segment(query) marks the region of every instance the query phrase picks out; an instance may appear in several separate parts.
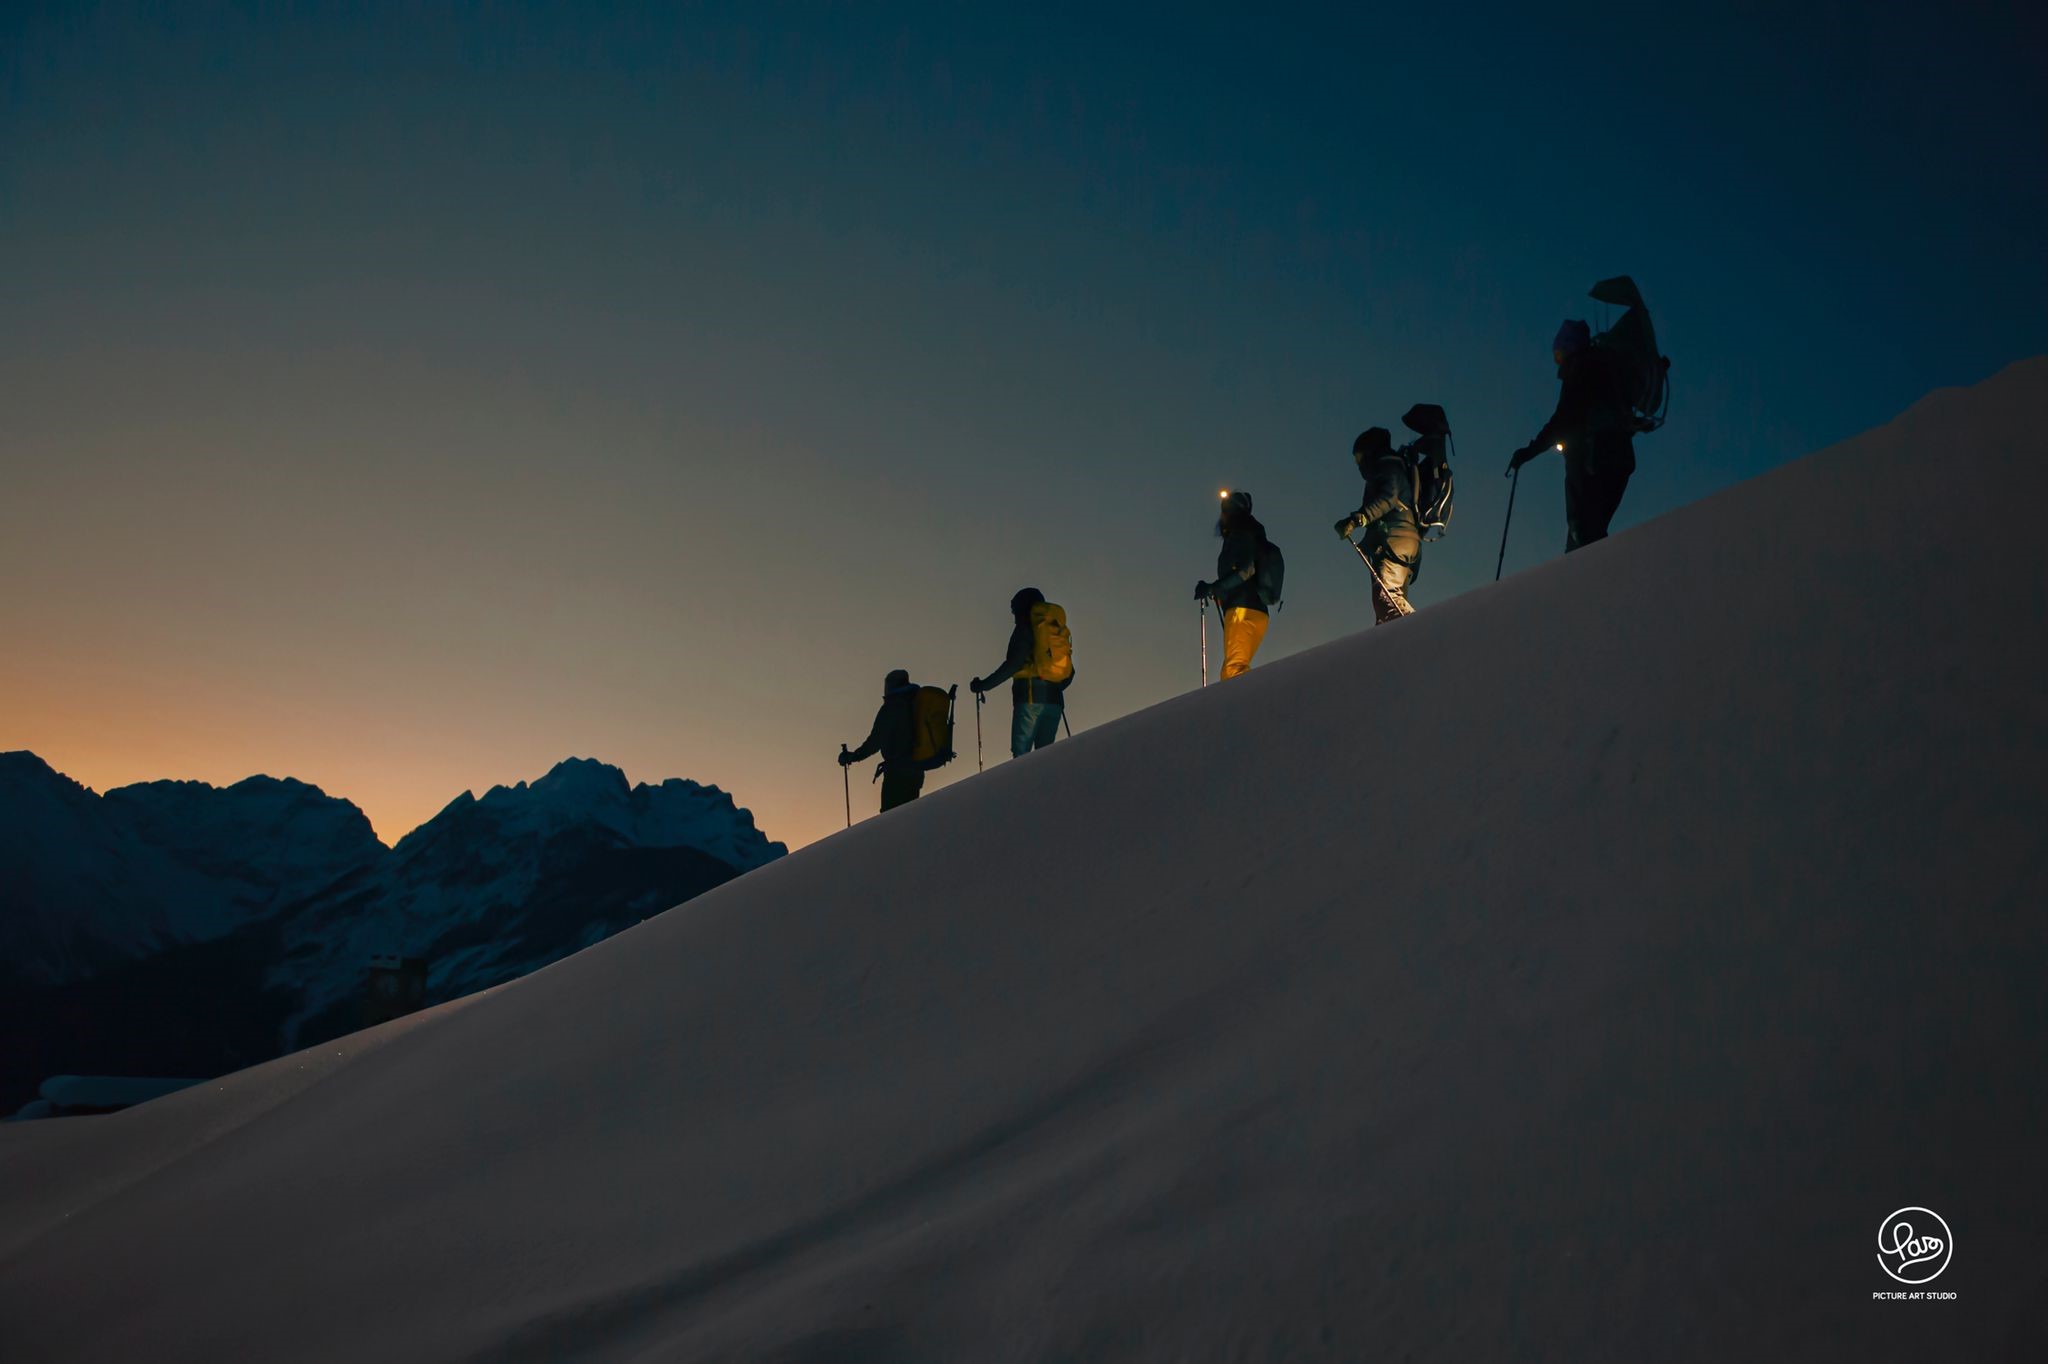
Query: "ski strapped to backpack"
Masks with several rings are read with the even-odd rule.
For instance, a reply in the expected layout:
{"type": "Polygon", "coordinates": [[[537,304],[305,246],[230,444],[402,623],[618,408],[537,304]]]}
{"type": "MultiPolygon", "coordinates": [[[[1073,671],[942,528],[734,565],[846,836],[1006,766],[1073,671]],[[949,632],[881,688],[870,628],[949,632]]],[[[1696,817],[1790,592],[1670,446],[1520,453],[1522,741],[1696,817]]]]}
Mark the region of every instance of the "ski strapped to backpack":
{"type": "Polygon", "coordinates": [[[1647,433],[1659,429],[1666,420],[1670,395],[1669,360],[1660,353],[1646,304],[1632,279],[1624,275],[1598,282],[1589,292],[1594,300],[1626,310],[1611,326],[1593,338],[1593,345],[1618,358],[1628,381],[1631,414],[1636,432],[1647,433]]]}
{"type": "Polygon", "coordinates": [[[1031,605],[1028,618],[1032,629],[1033,655],[1028,672],[1020,669],[1017,676],[1060,684],[1071,679],[1074,673],[1072,640],[1063,606],[1040,601],[1031,605]]]}
{"type": "Polygon", "coordinates": [[[1414,471],[1416,499],[1413,509],[1424,541],[1433,541],[1443,537],[1453,512],[1454,482],[1449,456],[1454,447],[1446,415],[1439,405],[1417,403],[1402,417],[1403,423],[1420,437],[1401,449],[1414,471]]]}
{"type": "Polygon", "coordinates": [[[912,766],[921,771],[929,771],[943,766],[954,758],[953,739],[955,686],[943,690],[931,685],[919,687],[912,699],[912,720],[913,742],[910,758],[912,766]]]}

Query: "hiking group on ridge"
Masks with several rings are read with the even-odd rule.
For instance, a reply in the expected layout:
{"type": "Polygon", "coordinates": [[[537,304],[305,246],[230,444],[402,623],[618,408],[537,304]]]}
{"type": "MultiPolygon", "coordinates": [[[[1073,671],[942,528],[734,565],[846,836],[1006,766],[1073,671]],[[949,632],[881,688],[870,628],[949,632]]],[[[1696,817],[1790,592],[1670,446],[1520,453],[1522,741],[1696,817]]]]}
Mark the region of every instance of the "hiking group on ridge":
{"type": "MultiPolygon", "coordinates": [[[[1063,607],[1047,601],[1039,589],[1027,586],[1013,595],[1010,603],[1013,625],[1003,662],[986,677],[975,677],[969,685],[976,698],[977,758],[980,762],[980,708],[987,692],[1009,679],[1012,693],[1011,748],[1013,759],[1054,743],[1064,720],[1064,696],[1074,677],[1072,640],[1063,607]]],[[[879,753],[882,760],[875,775],[882,781],[881,808],[885,812],[920,795],[925,773],[953,759],[954,691],[914,685],[905,669],[896,669],[884,678],[883,700],[867,738],[856,750],[841,749],[839,760],[842,769],[879,753]]],[[[850,789],[846,800],[851,824],[850,789]]]]}
{"type": "MultiPolygon", "coordinates": [[[[1552,341],[1560,388],[1556,408],[1532,440],[1512,453],[1506,473],[1518,488],[1521,467],[1552,449],[1564,460],[1567,554],[1605,537],[1636,466],[1633,437],[1662,427],[1668,405],[1668,360],[1659,353],[1648,311],[1632,279],[1623,275],[1596,283],[1589,296],[1624,309],[1620,319],[1596,336],[1584,320],[1566,319],[1552,341]]],[[[1387,427],[1372,426],[1356,436],[1350,453],[1365,485],[1360,506],[1334,526],[1367,569],[1376,625],[1413,614],[1407,593],[1421,572],[1422,546],[1444,535],[1453,510],[1452,431],[1442,406],[1418,403],[1400,419],[1417,437],[1397,448],[1387,427]]],[[[1243,489],[1222,490],[1214,533],[1221,540],[1214,579],[1198,581],[1193,592],[1202,622],[1202,683],[1208,684],[1207,620],[1213,608],[1222,631],[1222,681],[1248,673],[1282,599],[1285,562],[1243,489]]],[[[1011,752],[1014,759],[1054,743],[1065,720],[1065,694],[1074,679],[1073,642],[1064,609],[1028,586],[1011,598],[1012,629],[1002,664],[968,684],[975,696],[978,764],[981,708],[986,693],[1007,680],[1011,683],[1011,752]]],[[[857,749],[840,748],[841,767],[878,754],[883,812],[917,798],[927,772],[951,760],[954,689],[918,686],[899,668],[884,679],[883,699],[868,736],[857,749]]],[[[1496,580],[1504,563],[1508,524],[1504,522],[1496,580]]]]}

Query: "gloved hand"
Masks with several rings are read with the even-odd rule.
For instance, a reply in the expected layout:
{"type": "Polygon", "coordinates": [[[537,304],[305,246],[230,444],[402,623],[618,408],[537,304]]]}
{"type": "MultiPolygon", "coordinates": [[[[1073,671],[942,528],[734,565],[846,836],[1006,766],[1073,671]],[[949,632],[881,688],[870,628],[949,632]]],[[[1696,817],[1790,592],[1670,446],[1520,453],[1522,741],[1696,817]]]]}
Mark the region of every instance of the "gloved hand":
{"type": "Polygon", "coordinates": [[[1541,452],[1544,447],[1537,443],[1533,442],[1517,449],[1512,455],[1507,472],[1511,474],[1520,467],[1541,452]]]}
{"type": "Polygon", "coordinates": [[[1349,540],[1356,527],[1354,518],[1348,517],[1335,523],[1335,530],[1339,537],[1349,540]]]}
{"type": "Polygon", "coordinates": [[[983,694],[987,689],[982,678],[977,677],[970,680],[970,691],[979,696],[983,694]]]}
{"type": "Polygon", "coordinates": [[[854,761],[851,753],[843,747],[838,756],[838,763],[843,767],[851,766],[854,761]]]}
{"type": "Polygon", "coordinates": [[[1206,581],[1199,581],[1195,586],[1193,596],[1196,601],[1203,601],[1210,599],[1213,595],[1213,584],[1206,581]]]}

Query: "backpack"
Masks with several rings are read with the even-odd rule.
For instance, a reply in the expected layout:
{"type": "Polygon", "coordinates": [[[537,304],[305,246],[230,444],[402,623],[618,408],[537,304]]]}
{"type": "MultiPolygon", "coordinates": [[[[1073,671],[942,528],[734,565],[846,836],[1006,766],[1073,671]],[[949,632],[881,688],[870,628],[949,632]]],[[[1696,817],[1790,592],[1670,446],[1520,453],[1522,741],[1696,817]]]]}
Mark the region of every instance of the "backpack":
{"type": "Polygon", "coordinates": [[[1404,416],[1402,422],[1422,438],[1406,447],[1414,471],[1416,499],[1413,507],[1423,540],[1432,541],[1442,538],[1453,513],[1454,480],[1447,449],[1452,443],[1446,415],[1441,407],[1433,404],[1416,404],[1404,416]]]}
{"type": "Polygon", "coordinates": [[[1073,677],[1072,642],[1064,609],[1056,604],[1040,602],[1030,606],[1029,618],[1033,634],[1032,675],[1037,679],[1053,683],[1065,682],[1073,677]]]}
{"type": "Polygon", "coordinates": [[[911,766],[920,771],[930,771],[942,766],[953,759],[953,700],[958,687],[945,690],[932,686],[918,687],[911,700],[912,734],[911,766]]]}
{"type": "Polygon", "coordinates": [[[1669,399],[1669,359],[1660,354],[1651,320],[1638,288],[1628,275],[1600,281],[1588,292],[1597,301],[1626,309],[1612,325],[1592,339],[1592,344],[1615,361],[1636,433],[1656,431],[1665,423],[1669,399]]]}
{"type": "Polygon", "coordinates": [[[1254,586],[1260,598],[1269,610],[1277,609],[1281,603],[1285,569],[1284,556],[1279,546],[1262,538],[1256,553],[1255,563],[1254,586]]]}

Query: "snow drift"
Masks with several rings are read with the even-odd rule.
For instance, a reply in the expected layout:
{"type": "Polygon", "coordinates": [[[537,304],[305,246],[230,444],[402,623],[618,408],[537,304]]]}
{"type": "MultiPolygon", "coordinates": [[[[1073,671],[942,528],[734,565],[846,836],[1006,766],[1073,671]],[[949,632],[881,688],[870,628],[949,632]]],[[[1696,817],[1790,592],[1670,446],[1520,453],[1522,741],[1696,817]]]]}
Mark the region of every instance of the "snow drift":
{"type": "Polygon", "coordinates": [[[2048,361],[2029,361],[1972,390],[1937,392],[1887,427],[1510,581],[1155,707],[840,834],[516,983],[109,1117],[0,1129],[0,1356],[22,1359],[260,1360],[1726,1358],[2040,1357],[2048,1327],[2042,794],[2045,573],[2033,520],[2048,503],[2048,361]],[[1905,1204],[1933,1207],[1954,1231],[1949,1301],[1879,1302],[1878,1224],[1905,1204]]]}

